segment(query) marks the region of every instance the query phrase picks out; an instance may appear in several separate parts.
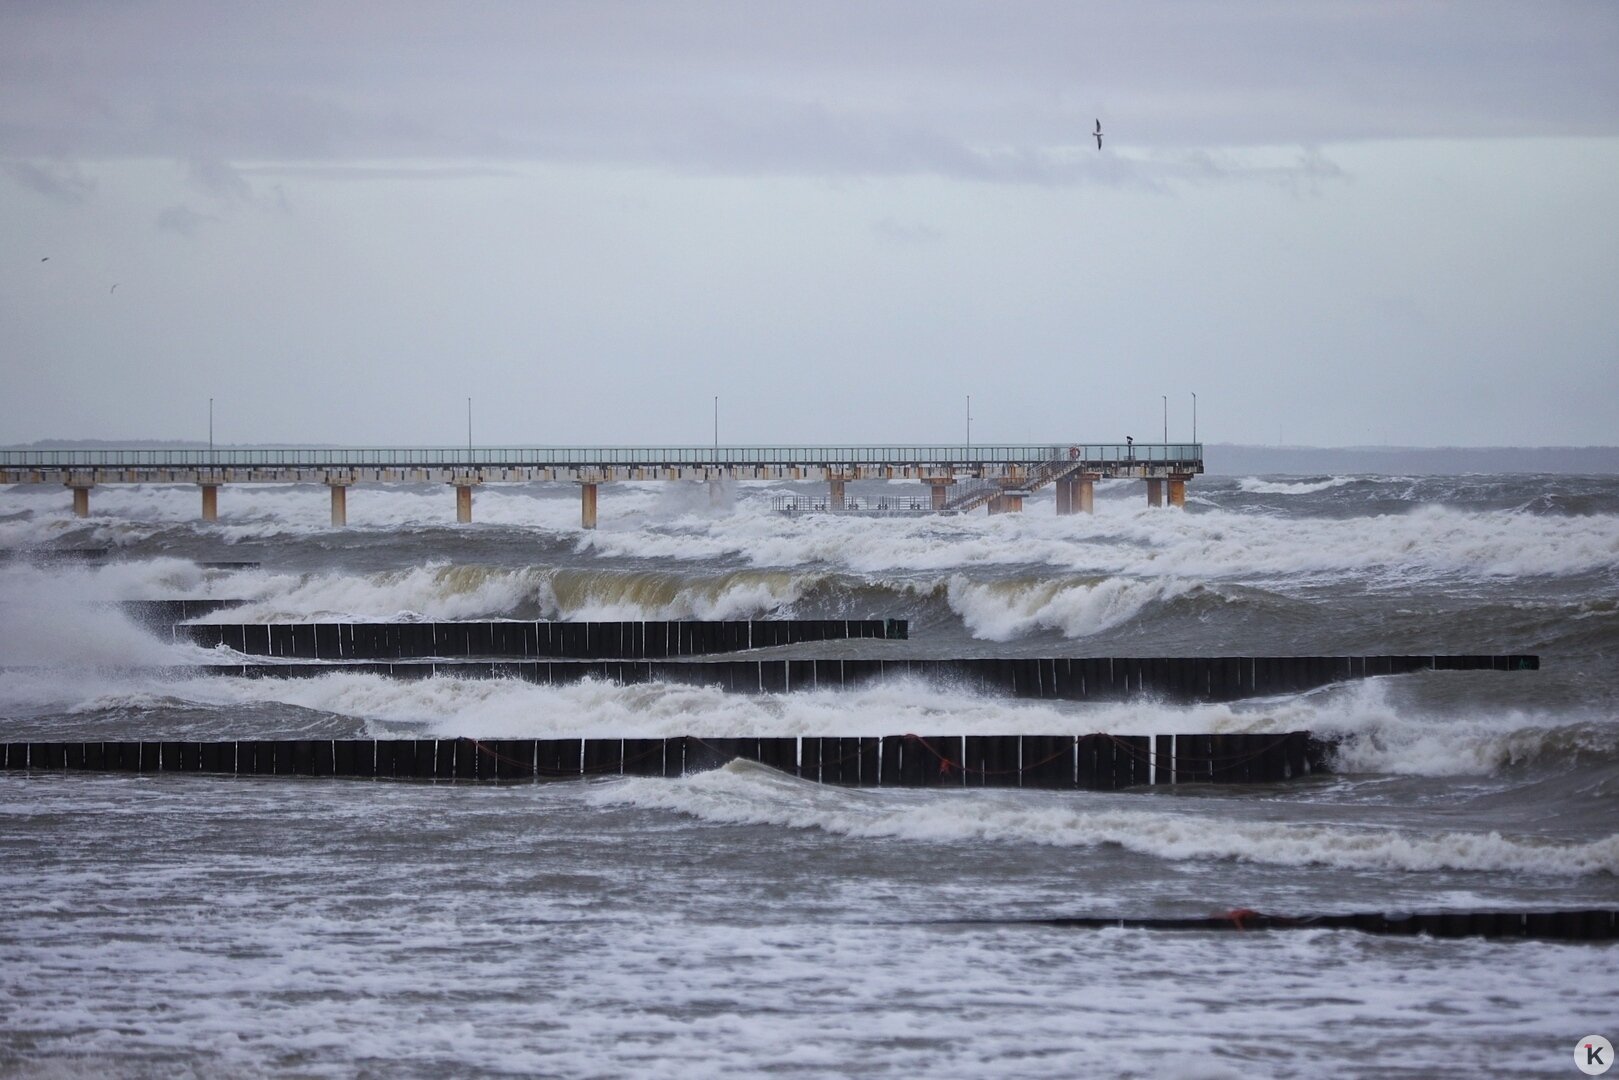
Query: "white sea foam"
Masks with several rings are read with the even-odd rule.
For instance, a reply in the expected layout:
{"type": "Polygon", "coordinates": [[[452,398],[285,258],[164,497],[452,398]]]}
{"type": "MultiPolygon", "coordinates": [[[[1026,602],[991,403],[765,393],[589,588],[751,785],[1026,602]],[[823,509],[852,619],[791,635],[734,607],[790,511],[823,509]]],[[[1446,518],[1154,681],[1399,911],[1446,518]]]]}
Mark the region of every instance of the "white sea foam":
{"type": "MultiPolygon", "coordinates": [[[[447,676],[412,681],[334,669],[333,674],[297,679],[244,679],[163,671],[135,673],[84,668],[65,679],[56,671],[0,671],[0,711],[76,713],[112,707],[135,708],[178,703],[229,710],[234,706],[276,703],[369,721],[377,735],[397,733],[402,725],[442,737],[582,737],[886,735],[907,733],[1051,734],[1074,733],[1153,734],[1164,730],[1222,732],[1289,730],[1307,726],[1320,715],[1308,699],[1292,699],[1251,708],[1226,703],[1172,708],[1149,700],[1087,704],[1012,699],[908,678],[851,690],[798,689],[788,694],[738,695],[714,688],[657,683],[624,686],[596,680],[552,687],[513,679],[463,679],[447,676]]],[[[195,649],[181,661],[163,645],[162,662],[241,661],[236,653],[195,649]]]]}
{"type": "MultiPolygon", "coordinates": [[[[1380,939],[1355,934],[1187,935],[894,925],[954,912],[1084,913],[1097,898],[1251,900],[1255,880],[1306,909],[1337,906],[1341,888],[1398,902],[1528,904],[1609,895],[1619,853],[1600,816],[1575,841],[1479,827],[1420,803],[1355,802],[1358,792],[1507,786],[1348,779],[1237,794],[852,791],[806,784],[736,764],[689,780],[508,786],[105,776],[0,775],[8,936],[1,1071],[122,1075],[388,1074],[751,1075],[763,1070],[812,1074],[1042,1075],[1444,1075],[1458,1068],[1533,1075],[1580,1030],[1598,1030],[1619,987],[1607,950],[1581,945],[1380,939]],[[1172,1045],[1141,1037],[1143,1017],[1173,1017],[1172,1045]],[[1121,864],[1154,868],[1127,885],[1110,871],[1121,864]],[[990,869],[962,884],[976,853],[990,869]],[[1043,887],[1022,872],[1044,863],[1043,887]]],[[[1122,483],[1094,518],[1053,518],[1046,500],[1020,518],[779,521],[744,487],[729,515],[700,492],[652,485],[605,490],[601,532],[580,534],[574,497],[491,487],[477,493],[478,521],[576,541],[583,560],[602,550],[667,562],[645,578],[433,566],[397,574],[210,573],[176,560],[102,567],[0,568],[0,599],[19,599],[1,634],[110,663],[169,663],[179,654],[91,604],[117,598],[253,595],[263,611],[347,610],[435,617],[529,603],[582,613],[730,610],[796,602],[828,580],[934,591],[986,636],[1059,628],[1072,635],[1231,582],[1329,577],[1376,588],[1386,581],[1609,573],[1619,566],[1613,515],[1564,518],[1440,509],[1340,520],[1146,510],[1122,483]],[[984,581],[1019,562],[1037,568],[999,594],[984,581]],[[29,598],[38,574],[80,584],[29,598]]],[[[132,675],[0,671],[0,716],[73,725],[75,712],[129,710],[132,734],[148,710],[194,707],[226,737],[303,710],[359,718],[374,735],[583,736],[1319,730],[1342,736],[1341,769],[1484,777],[1576,748],[1612,752],[1612,719],[1491,707],[1415,709],[1401,679],[1238,705],[1171,707],[1148,701],[1090,707],[1011,700],[914,682],[857,691],[749,697],[700,688],[387,679],[344,673],[300,682],[132,675]]],[[[220,526],[197,524],[195,488],[138,491],[98,487],[89,525],[70,518],[61,489],[7,492],[31,507],[0,525],[0,544],[312,536],[327,543],[323,490],[226,488],[220,526]]],[[[449,527],[448,491],[358,488],[349,495],[354,531],[449,527]]]]}
{"type": "Polygon", "coordinates": [[[1243,477],[1238,482],[1238,488],[1244,492],[1258,494],[1311,494],[1336,488],[1355,483],[1358,478],[1352,477],[1335,477],[1317,481],[1269,481],[1254,477],[1243,477]]]}
{"type": "MultiPolygon", "coordinates": [[[[1446,777],[1491,776],[1526,763],[1565,761],[1571,750],[1619,756],[1619,731],[1601,718],[1478,709],[1464,715],[1426,714],[1396,702],[1386,684],[1375,680],[1306,695],[1237,703],[1172,706],[1149,700],[1088,704],[1009,699],[910,679],[853,690],[798,690],[789,694],[742,695],[708,687],[656,683],[625,686],[594,680],[555,687],[508,679],[461,679],[445,676],[413,681],[339,670],[313,679],[244,679],[157,672],[135,673],[84,668],[67,678],[54,670],[0,672],[0,713],[22,716],[188,706],[230,713],[237,707],[274,704],[362,721],[376,738],[417,732],[436,737],[522,738],[597,737],[877,736],[903,734],[1064,734],[1259,733],[1307,730],[1335,741],[1334,764],[1339,773],[1446,777]]],[[[196,649],[180,655],[163,645],[160,662],[175,664],[219,657],[196,649]]],[[[235,729],[221,731],[221,737],[253,734],[235,729]]]]}
{"type": "Polygon", "coordinates": [[[540,617],[582,621],[746,618],[786,609],[823,576],[747,569],[708,576],[689,576],[647,571],[564,569],[550,566],[513,568],[434,562],[408,569],[367,574],[318,573],[294,575],[247,571],[233,578],[238,595],[250,602],[196,619],[207,622],[422,620],[503,618],[525,609],[540,617]]]}
{"type": "MultiPolygon", "coordinates": [[[[0,547],[23,547],[50,542],[66,534],[82,535],[82,544],[125,546],[180,528],[226,542],[323,533],[331,530],[329,501],[324,486],[300,484],[223,485],[219,497],[219,521],[201,522],[198,489],[193,485],[105,485],[92,490],[91,518],[72,518],[70,506],[56,489],[37,490],[30,486],[14,486],[6,495],[31,511],[28,515],[0,522],[0,547]]],[[[368,532],[448,526],[454,523],[454,497],[444,485],[356,486],[347,495],[348,530],[368,532]]],[[[474,516],[478,525],[518,526],[560,530],[579,527],[578,503],[555,485],[485,485],[476,490],[474,516]]],[[[620,494],[626,509],[651,507],[653,495],[625,484],[620,494]]]]}
{"type": "Polygon", "coordinates": [[[1037,511],[983,518],[850,519],[827,516],[788,520],[741,506],[734,517],[591,533],[579,539],[581,553],[687,562],[742,559],[755,566],[822,567],[872,576],[1026,565],[1052,567],[1077,574],[1294,582],[1349,576],[1385,584],[1434,579],[1572,575],[1619,568],[1619,520],[1608,514],[1577,518],[1422,506],[1405,513],[1351,518],[1286,517],[1217,511],[1194,514],[1168,513],[1134,505],[1107,504],[1096,514],[1060,518],[1037,511]]]}
{"type": "Polygon", "coordinates": [[[1582,844],[1502,835],[1498,833],[1266,821],[1144,809],[1088,808],[1084,798],[963,791],[918,799],[824,787],[801,782],[751,762],[738,762],[676,782],[631,779],[597,789],[594,798],[605,804],[619,802],[688,814],[706,821],[813,829],[856,838],[889,837],[946,844],[974,841],[1035,843],[1063,847],[1115,846],[1163,859],[1231,859],[1285,866],[1326,866],[1362,870],[1432,871],[1439,870],[1510,871],[1552,875],[1619,874],[1619,834],[1582,844]]]}
{"type": "Polygon", "coordinates": [[[1383,680],[1371,680],[1335,689],[1329,704],[1309,717],[1309,727],[1320,736],[1338,739],[1333,761],[1339,772],[1423,776],[1487,776],[1516,765],[1544,760],[1548,755],[1559,759],[1579,750],[1619,757],[1619,733],[1608,716],[1526,711],[1521,709],[1473,710],[1462,714],[1438,715],[1424,714],[1397,700],[1383,680]]]}
{"type": "MultiPolygon", "coordinates": [[[[1563,516],[1425,505],[1403,513],[1343,518],[1240,513],[1222,510],[1181,514],[1148,509],[1134,500],[1102,500],[1096,514],[1057,518],[1041,498],[1025,514],[944,518],[876,519],[810,515],[785,519],[769,510],[770,487],[737,486],[735,506],[711,507],[697,485],[615,484],[604,497],[600,530],[581,532],[576,501],[548,485],[488,485],[477,492],[477,522],[571,538],[579,554],[691,563],[718,559],[763,568],[820,568],[873,577],[1031,564],[1083,575],[1222,580],[1294,581],[1329,575],[1403,584],[1424,579],[1562,576],[1619,569],[1619,519],[1612,515],[1563,516]]],[[[95,516],[83,523],[71,517],[61,493],[15,488],[6,495],[31,509],[0,524],[0,547],[20,547],[70,535],[86,543],[126,544],[178,529],[228,540],[329,532],[324,491],[310,486],[244,485],[223,494],[220,524],[198,523],[195,488],[107,485],[95,491],[95,516]]],[[[449,496],[435,487],[358,487],[350,494],[350,529],[394,531],[449,526],[449,496]]]]}
{"type": "Polygon", "coordinates": [[[0,565],[0,605],[30,596],[92,610],[118,600],[210,598],[244,600],[248,603],[196,618],[200,623],[500,619],[524,609],[539,617],[572,620],[738,619],[788,612],[803,593],[828,579],[825,574],[745,569],[698,575],[652,570],[580,569],[551,566],[503,567],[436,561],[403,569],[361,573],[327,572],[288,573],[265,569],[207,570],[186,559],[160,558],[147,560],[41,566],[23,562],[0,565]]]}
{"type": "Polygon", "coordinates": [[[975,581],[960,573],[948,578],[947,600],[975,637],[993,641],[1008,641],[1040,629],[1058,629],[1065,637],[1076,638],[1098,633],[1129,622],[1150,605],[1171,600],[1203,587],[1196,583],[1172,578],[1142,579],[1114,577],[1085,581],[1057,579],[975,581]]]}
{"type": "MultiPolygon", "coordinates": [[[[1082,914],[1114,885],[1075,852],[1062,898],[971,871],[970,845],[908,844],[931,855],[886,874],[883,859],[848,860],[846,850],[773,835],[715,838],[700,818],[675,814],[676,827],[626,830],[619,815],[579,813],[584,785],[467,790],[405,785],[189,782],[184,787],[112,777],[58,785],[0,776],[8,833],[29,835],[0,859],[0,892],[7,900],[6,1072],[22,1076],[363,1075],[747,1076],[772,1071],[811,1076],[1181,1076],[1206,1080],[1273,1075],[1442,1076],[1458,1069],[1519,1076],[1566,1068],[1574,1031],[1599,1030],[1619,985],[1609,950],[1587,944],[1378,938],[1353,933],[1179,934],[938,923],[939,915],[1082,914]],[[1142,1036],[1152,1018],[1173,1018],[1169,1037],[1142,1036]],[[951,893],[961,876],[977,887],[951,893]]],[[[1252,871],[1237,867],[1224,884],[1196,875],[1204,891],[1249,896],[1252,871]]]]}
{"type": "MultiPolygon", "coordinates": [[[[373,734],[386,736],[407,728],[442,737],[661,737],[691,734],[710,736],[874,735],[961,729],[990,734],[1107,730],[1128,734],[1162,722],[1154,707],[1120,704],[1097,710],[1076,710],[1047,703],[1010,701],[905,681],[854,691],[806,690],[784,695],[738,695],[718,689],[657,683],[625,686],[593,680],[553,687],[506,679],[487,680],[444,677],[405,681],[370,674],[335,672],[321,677],[280,680],[197,677],[164,673],[134,675],[88,670],[67,681],[52,672],[0,671],[0,710],[73,713],[113,707],[135,709],[176,702],[228,710],[234,706],[274,703],[370,721],[373,734]]],[[[1224,729],[1253,723],[1223,707],[1213,707],[1204,722],[1224,729]]]]}

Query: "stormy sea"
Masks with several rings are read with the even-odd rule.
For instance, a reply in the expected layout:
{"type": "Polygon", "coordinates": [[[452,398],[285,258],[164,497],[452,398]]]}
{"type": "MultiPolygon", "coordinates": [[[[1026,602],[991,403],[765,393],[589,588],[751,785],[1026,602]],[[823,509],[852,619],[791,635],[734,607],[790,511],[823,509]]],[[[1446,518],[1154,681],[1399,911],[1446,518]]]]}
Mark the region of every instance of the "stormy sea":
{"type": "MultiPolygon", "coordinates": [[[[473,525],[454,525],[453,493],[442,485],[353,488],[346,529],[332,529],[322,486],[235,485],[220,489],[218,523],[199,522],[196,487],[102,485],[82,521],[62,488],[17,486],[0,492],[0,741],[324,738],[1310,732],[1336,739],[1331,774],[1271,785],[1076,792],[991,789],[873,790],[816,785],[743,761],[689,777],[505,784],[38,772],[0,774],[0,1074],[29,1077],[850,1076],[1570,1076],[1575,1039],[1619,1030],[1619,944],[1377,936],[1342,930],[1236,933],[1064,929],[1030,921],[1065,916],[1202,916],[1242,908],[1278,913],[1619,907],[1619,478],[1540,475],[1396,476],[1198,477],[1182,510],[1148,508],[1140,482],[1099,483],[1094,515],[1057,516],[1049,488],[1017,514],[877,517],[775,513],[777,495],[825,495],[820,485],[615,484],[602,487],[600,529],[584,532],[571,485],[487,485],[476,492],[473,525]],[[926,682],[748,696],[689,686],[392,679],[355,672],[295,680],[187,676],[182,668],[235,656],[169,640],[110,602],[184,597],[242,600],[212,621],[908,618],[910,640],[819,643],[813,656],[1131,656],[1535,653],[1539,672],[1422,672],[1228,704],[1041,702],[926,682]]],[[[918,485],[860,482],[850,496],[926,495],[918,485]]]]}

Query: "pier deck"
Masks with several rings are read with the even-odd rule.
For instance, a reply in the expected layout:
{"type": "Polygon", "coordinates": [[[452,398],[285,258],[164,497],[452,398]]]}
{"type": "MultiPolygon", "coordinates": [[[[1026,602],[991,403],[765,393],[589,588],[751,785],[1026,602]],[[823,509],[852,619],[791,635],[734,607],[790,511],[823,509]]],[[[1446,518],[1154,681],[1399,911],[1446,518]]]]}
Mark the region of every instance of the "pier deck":
{"type": "Polygon", "coordinates": [[[1090,511],[1092,484],[1098,479],[1125,478],[1145,480],[1150,505],[1170,505],[1183,505],[1186,481],[1205,470],[1201,443],[1124,444],[1051,442],[976,446],[803,446],[451,448],[102,448],[0,451],[0,484],[61,484],[72,490],[74,513],[88,517],[91,489],[102,484],[195,484],[201,489],[202,519],[217,520],[219,489],[224,485],[255,483],[319,483],[330,488],[333,526],[346,525],[346,490],[356,484],[442,483],[455,488],[458,521],[471,521],[473,489],[482,484],[559,482],[580,485],[582,527],[595,528],[599,484],[634,481],[807,481],[828,483],[828,510],[846,509],[845,484],[862,480],[910,480],[929,486],[933,509],[961,511],[987,505],[991,513],[1020,511],[1024,495],[1047,484],[1056,484],[1058,514],[1090,511]]]}

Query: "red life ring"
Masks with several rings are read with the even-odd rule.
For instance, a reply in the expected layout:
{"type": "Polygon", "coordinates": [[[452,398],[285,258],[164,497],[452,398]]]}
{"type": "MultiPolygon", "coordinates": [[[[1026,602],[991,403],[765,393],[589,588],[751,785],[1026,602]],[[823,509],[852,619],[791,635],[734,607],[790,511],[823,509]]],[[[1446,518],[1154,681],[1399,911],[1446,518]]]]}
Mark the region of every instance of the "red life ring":
{"type": "Polygon", "coordinates": [[[1078,460],[1080,457],[1080,448],[1077,446],[1071,446],[1069,449],[1069,456],[1070,460],[1078,460]]]}

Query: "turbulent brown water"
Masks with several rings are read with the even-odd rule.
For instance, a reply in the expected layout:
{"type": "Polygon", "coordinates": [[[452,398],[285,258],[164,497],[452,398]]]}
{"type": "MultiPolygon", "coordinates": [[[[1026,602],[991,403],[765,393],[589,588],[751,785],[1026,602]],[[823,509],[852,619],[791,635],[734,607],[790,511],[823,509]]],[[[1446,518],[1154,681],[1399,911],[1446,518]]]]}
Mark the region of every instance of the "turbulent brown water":
{"type": "MultiPolygon", "coordinates": [[[[1556,476],[1355,477],[1200,478],[1184,512],[1147,510],[1138,484],[1101,484],[1095,516],[1055,517],[1048,492],[1020,515],[890,519],[774,516],[770,496],[810,486],[740,486],[720,508],[681,484],[604,487],[599,532],[580,532],[572,488],[481,488],[472,527],[457,527],[442,485],[352,490],[347,531],[329,530],[321,487],[225,487],[219,524],[197,523],[194,487],[97,488],[91,520],[73,520],[60,489],[0,491],[0,686],[4,739],[446,735],[830,734],[1316,730],[1342,737],[1337,776],[1271,789],[1112,793],[856,791],[816,787],[742,764],[679,781],[624,780],[487,788],[343,781],[7,775],[0,786],[0,1070],[27,1075],[755,1075],[1438,1075],[1456,1070],[1566,1076],[1575,1038],[1616,1031],[1615,946],[1385,939],[1335,932],[1244,936],[1020,928],[1015,919],[1063,915],[1619,906],[1619,479],[1556,476]],[[924,682],[855,692],[742,697],[686,687],[391,681],[350,673],[288,683],[112,673],[109,666],[205,663],[218,655],[161,640],[105,602],[182,596],[244,599],[225,619],[908,617],[911,641],[817,645],[818,655],[1131,655],[1535,652],[1539,673],[1425,673],[1231,705],[1021,703],[924,682]],[[107,564],[31,562],[24,551],[112,547],[107,564]],[[259,561],[257,570],[205,570],[209,560],[259,561]]],[[[874,482],[851,495],[904,493],[874,482]]]]}

